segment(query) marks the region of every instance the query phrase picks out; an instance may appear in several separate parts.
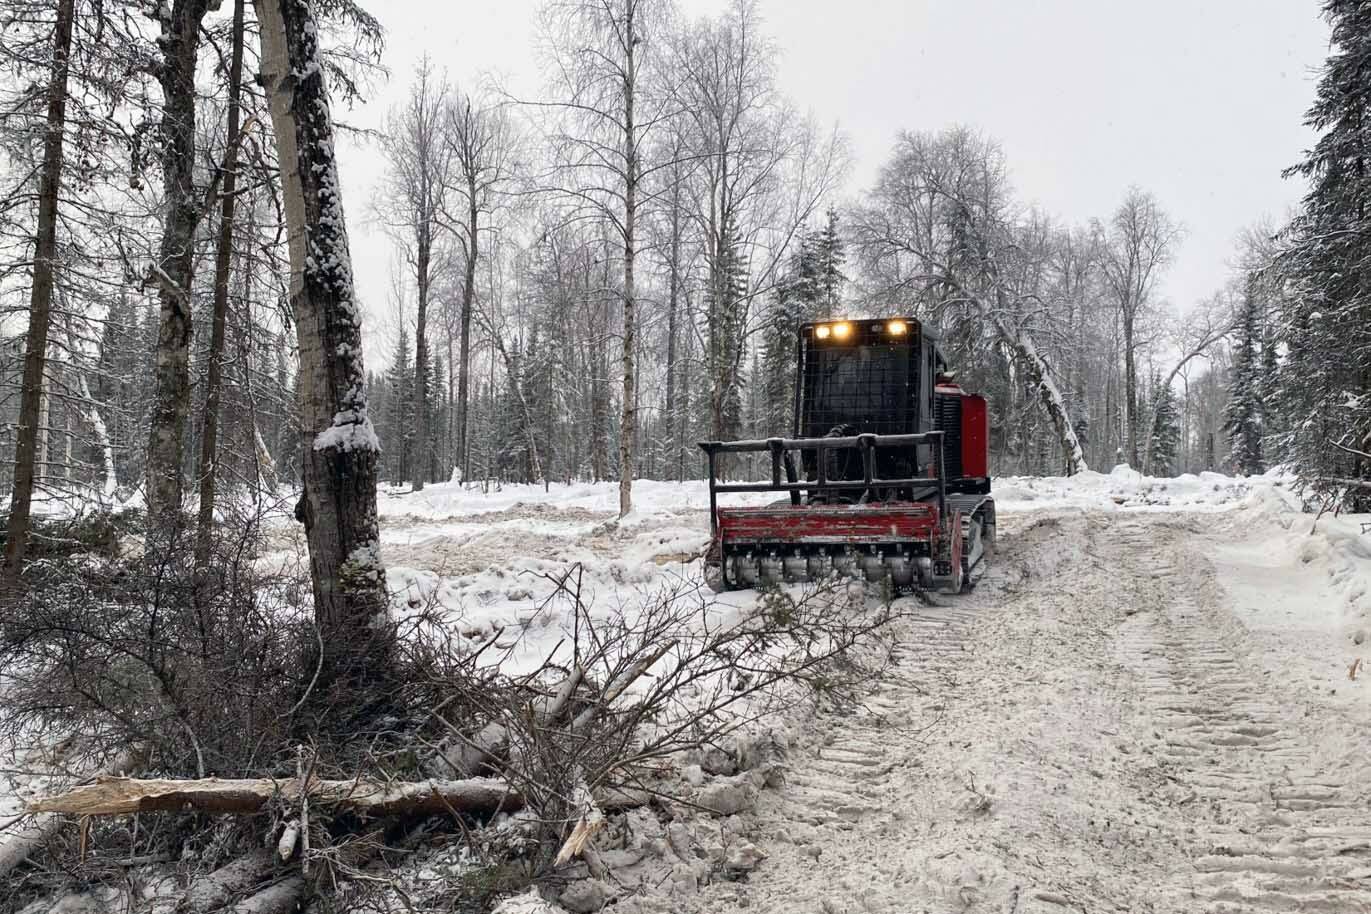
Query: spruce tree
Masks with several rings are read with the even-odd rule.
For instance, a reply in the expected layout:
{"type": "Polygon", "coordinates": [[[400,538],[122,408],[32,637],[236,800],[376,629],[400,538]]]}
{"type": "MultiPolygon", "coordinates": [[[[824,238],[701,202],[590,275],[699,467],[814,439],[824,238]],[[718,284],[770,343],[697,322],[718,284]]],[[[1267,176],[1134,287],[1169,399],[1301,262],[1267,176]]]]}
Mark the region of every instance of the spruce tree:
{"type": "Polygon", "coordinates": [[[711,437],[717,440],[736,439],[741,432],[743,419],[741,370],[746,356],[746,335],[749,275],[740,233],[735,221],[730,218],[724,227],[716,257],[718,262],[711,271],[711,282],[706,291],[710,333],[709,342],[709,367],[711,375],[711,437]]]}
{"type": "Polygon", "coordinates": [[[1162,384],[1160,376],[1153,375],[1153,409],[1155,417],[1155,433],[1152,440],[1149,460],[1152,476],[1170,476],[1175,475],[1181,435],[1180,418],[1174,390],[1168,385],[1162,384]]]}
{"type": "Polygon", "coordinates": [[[507,382],[500,396],[499,417],[498,446],[496,452],[496,475],[503,481],[526,483],[532,481],[532,461],[522,427],[523,406],[520,401],[527,374],[525,360],[520,340],[516,339],[509,343],[508,373],[507,382]]]}
{"type": "Polygon", "coordinates": [[[433,347],[431,339],[429,343],[430,356],[428,363],[429,369],[426,374],[429,437],[428,441],[429,467],[428,478],[436,482],[447,482],[447,476],[444,467],[446,459],[442,452],[446,441],[448,413],[444,380],[445,367],[441,356],[433,354],[433,347]]]}
{"type": "Polygon", "coordinates": [[[139,422],[140,403],[144,398],[141,394],[139,380],[144,377],[141,331],[134,303],[122,292],[112,302],[102,328],[98,351],[95,379],[91,392],[101,411],[114,452],[116,476],[119,484],[125,486],[135,485],[140,478],[143,470],[139,444],[144,434],[139,422]]]}
{"type": "Polygon", "coordinates": [[[838,230],[839,217],[836,210],[831,207],[827,210],[825,226],[815,234],[814,245],[816,260],[817,291],[816,300],[819,307],[815,317],[830,318],[841,316],[842,304],[842,288],[846,278],[842,271],[845,261],[844,245],[838,230]]]}
{"type": "Polygon", "coordinates": [[[393,484],[398,485],[410,478],[411,447],[415,430],[412,389],[414,375],[411,344],[407,333],[403,329],[399,335],[391,365],[385,376],[389,409],[387,423],[391,438],[383,452],[383,469],[387,471],[393,484]]]}
{"type": "Polygon", "coordinates": [[[844,256],[836,211],[829,209],[824,228],[806,231],[788,261],[784,276],[778,284],[768,310],[762,336],[760,377],[765,405],[763,411],[768,421],[769,434],[788,434],[793,429],[796,334],[801,323],[840,316],[842,309],[842,287],[846,279],[842,272],[844,256]]]}
{"type": "Polygon", "coordinates": [[[1239,316],[1229,380],[1229,395],[1224,428],[1231,445],[1229,459],[1237,472],[1243,475],[1256,475],[1264,472],[1262,437],[1261,338],[1258,316],[1259,305],[1255,277],[1249,277],[1239,316]]]}
{"type": "Polygon", "coordinates": [[[1279,370],[1280,409],[1289,427],[1279,440],[1281,459],[1293,465],[1306,491],[1322,501],[1339,495],[1350,504],[1362,500],[1367,490],[1346,487],[1340,480],[1371,477],[1371,466],[1338,447],[1366,450],[1371,424],[1371,301],[1368,297],[1367,218],[1371,211],[1371,180],[1366,159],[1366,122],[1371,113],[1371,6],[1355,0],[1326,0],[1322,12],[1331,25],[1330,51],[1305,122],[1320,136],[1303,161],[1286,171],[1307,178],[1311,187],[1288,233],[1290,243],[1285,277],[1291,293],[1280,324],[1287,354],[1279,370]]]}
{"type": "Polygon", "coordinates": [[[765,436],[787,436],[793,431],[793,382],[795,370],[795,323],[783,290],[777,291],[776,300],[769,314],[761,343],[761,378],[754,378],[753,383],[761,388],[763,404],[761,428],[758,432],[765,436]]]}

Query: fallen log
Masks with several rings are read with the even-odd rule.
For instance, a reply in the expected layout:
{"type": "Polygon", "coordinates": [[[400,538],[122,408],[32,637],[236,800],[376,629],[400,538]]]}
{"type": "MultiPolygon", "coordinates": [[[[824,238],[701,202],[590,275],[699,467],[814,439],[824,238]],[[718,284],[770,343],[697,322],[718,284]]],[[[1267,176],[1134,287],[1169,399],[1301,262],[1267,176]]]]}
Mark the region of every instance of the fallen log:
{"type": "Polygon", "coordinates": [[[306,796],[311,804],[336,807],[375,817],[410,814],[439,814],[447,812],[482,814],[518,810],[524,805],[522,796],[502,780],[490,778],[383,783],[364,780],[335,780],[309,779],[307,788],[301,779],[228,779],[212,778],[181,780],[103,777],[90,784],[28,802],[25,809],[34,813],[60,813],[88,816],[119,815],[143,812],[192,810],[211,813],[256,813],[277,800],[293,806],[306,796]]]}
{"type": "Polygon", "coordinates": [[[223,914],[291,914],[298,910],[308,888],[308,883],[301,875],[293,875],[266,888],[261,891],[226,908],[220,909],[223,914]]]}
{"type": "MultiPolygon", "coordinates": [[[[4,877],[26,860],[33,852],[47,843],[58,833],[63,821],[58,815],[40,815],[30,825],[7,834],[0,834],[0,877],[4,877]]],[[[136,751],[125,751],[105,768],[105,772],[127,772],[139,767],[141,755],[136,751]]]]}
{"type": "Polygon", "coordinates": [[[221,909],[235,900],[248,896],[267,887],[278,873],[270,851],[258,850],[233,860],[194,882],[186,889],[181,902],[181,909],[188,914],[204,914],[221,909]]]}

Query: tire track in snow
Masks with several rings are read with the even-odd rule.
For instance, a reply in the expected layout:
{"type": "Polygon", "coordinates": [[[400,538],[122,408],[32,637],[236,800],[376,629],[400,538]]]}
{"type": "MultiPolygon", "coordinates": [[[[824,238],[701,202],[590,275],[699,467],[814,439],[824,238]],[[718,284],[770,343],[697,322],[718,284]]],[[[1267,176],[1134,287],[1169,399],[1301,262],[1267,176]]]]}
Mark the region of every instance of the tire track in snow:
{"type": "Polygon", "coordinates": [[[1099,737],[1099,726],[1120,732],[1117,696],[1108,692],[1108,632],[1075,626],[1105,602],[1112,576],[1082,547],[1091,522],[1078,516],[1010,521],[1029,528],[1008,536],[980,590],[919,611],[903,633],[891,672],[859,710],[822,716],[814,723],[816,747],[794,760],[782,791],[764,796],[756,824],[770,857],[747,885],[714,885],[676,910],[901,914],[983,911],[1048,914],[1077,910],[1135,912],[1159,910],[1149,904],[1133,905],[1161,870],[1147,845],[1159,830],[1112,797],[1133,760],[1099,737]],[[1080,583],[1085,593],[1062,593],[1058,577],[1080,583]],[[1127,868],[1106,862],[1113,857],[1130,861],[1127,868]]]}
{"type": "Polygon", "coordinates": [[[1205,555],[1210,544],[1196,517],[1109,512],[1061,517],[1008,543],[981,592],[927,611],[907,630],[892,674],[858,712],[819,718],[812,759],[796,755],[787,787],[765,799],[753,826],[770,857],[745,885],[708,887],[688,910],[898,914],[918,912],[1236,914],[1264,912],[1371,914],[1371,818],[1364,764],[1348,758],[1365,738],[1352,721],[1271,668],[1233,611],[1205,555]]]}
{"type": "Polygon", "coordinates": [[[1153,721],[1153,755],[1173,789],[1166,791],[1177,819],[1191,832],[1190,873],[1179,873],[1168,890],[1174,910],[1210,914],[1252,914],[1256,912],[1326,912],[1344,914],[1371,913],[1371,818],[1362,787],[1323,763],[1317,747],[1329,729],[1347,725],[1337,720],[1312,720],[1290,689],[1283,694],[1245,655],[1243,636],[1194,538],[1168,535],[1155,523],[1119,524],[1116,535],[1122,567],[1147,583],[1149,609],[1135,614],[1119,628],[1118,657],[1141,679],[1145,716],[1153,721]]]}

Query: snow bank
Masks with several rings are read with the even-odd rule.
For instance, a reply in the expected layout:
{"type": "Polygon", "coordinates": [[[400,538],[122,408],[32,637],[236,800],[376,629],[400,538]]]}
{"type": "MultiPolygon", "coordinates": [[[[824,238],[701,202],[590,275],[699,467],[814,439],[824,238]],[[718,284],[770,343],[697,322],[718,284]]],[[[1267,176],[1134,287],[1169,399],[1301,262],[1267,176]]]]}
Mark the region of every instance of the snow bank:
{"type": "MultiPolygon", "coordinates": [[[[480,483],[449,483],[428,484],[420,493],[403,489],[381,488],[379,503],[380,517],[436,518],[504,511],[523,505],[539,505],[559,509],[573,508],[615,516],[618,511],[618,482],[590,482],[506,485],[483,490],[480,483]]],[[[636,480],[633,487],[634,518],[640,519],[654,515],[706,510],[709,504],[707,484],[702,480],[679,482],[648,480],[636,480]]],[[[750,500],[763,502],[777,499],[775,493],[762,493],[750,500]]],[[[730,496],[732,504],[747,496],[730,496]]]]}
{"type": "Polygon", "coordinates": [[[1223,548],[1223,559],[1244,569],[1237,586],[1260,590],[1260,597],[1251,601],[1256,607],[1278,607],[1304,625],[1328,630],[1361,644],[1371,628],[1371,514],[1316,515],[1304,512],[1298,496],[1269,475],[1257,484],[1220,529],[1231,543],[1223,548]]]}
{"type": "Polygon", "coordinates": [[[1279,475],[1248,478],[1234,478],[1215,473],[1186,474],[1176,477],[1149,477],[1125,465],[1119,465],[1108,474],[1088,471],[1068,477],[1002,477],[993,481],[992,487],[998,510],[1004,511],[1027,511],[1068,507],[1106,510],[1209,511],[1234,509],[1255,488],[1268,488],[1281,482],[1279,475]]]}

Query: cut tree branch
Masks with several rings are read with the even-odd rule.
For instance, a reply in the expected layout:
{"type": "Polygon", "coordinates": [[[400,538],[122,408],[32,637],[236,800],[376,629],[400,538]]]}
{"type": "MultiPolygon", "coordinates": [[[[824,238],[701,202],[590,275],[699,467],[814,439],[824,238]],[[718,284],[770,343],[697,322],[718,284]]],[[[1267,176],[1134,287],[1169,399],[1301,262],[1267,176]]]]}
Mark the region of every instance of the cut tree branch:
{"type": "Polygon", "coordinates": [[[448,813],[489,813],[518,810],[524,805],[523,797],[499,779],[429,780],[388,784],[362,780],[310,780],[306,789],[301,779],[225,779],[213,778],[180,780],[107,777],[60,794],[35,799],[27,804],[28,812],[52,812],[87,816],[120,815],[154,811],[191,810],[214,813],[256,813],[275,800],[293,804],[308,796],[314,805],[333,806],[375,816],[448,813]]]}

